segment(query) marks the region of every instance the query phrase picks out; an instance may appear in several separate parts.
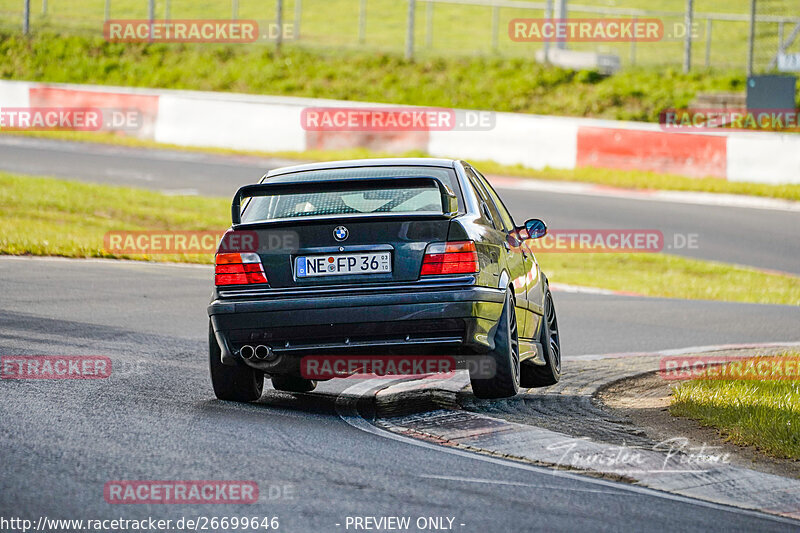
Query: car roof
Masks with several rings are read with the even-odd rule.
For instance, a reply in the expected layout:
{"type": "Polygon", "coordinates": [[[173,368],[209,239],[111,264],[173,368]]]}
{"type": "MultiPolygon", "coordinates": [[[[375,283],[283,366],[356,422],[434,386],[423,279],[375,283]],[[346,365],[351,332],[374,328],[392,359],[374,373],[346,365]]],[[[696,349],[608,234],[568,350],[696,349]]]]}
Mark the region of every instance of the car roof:
{"type": "Polygon", "coordinates": [[[349,168],[368,167],[395,166],[422,166],[455,168],[456,160],[450,159],[428,158],[382,158],[378,159],[362,159],[324,162],[313,163],[283,167],[271,170],[267,173],[266,178],[298,172],[317,170],[349,168]]]}

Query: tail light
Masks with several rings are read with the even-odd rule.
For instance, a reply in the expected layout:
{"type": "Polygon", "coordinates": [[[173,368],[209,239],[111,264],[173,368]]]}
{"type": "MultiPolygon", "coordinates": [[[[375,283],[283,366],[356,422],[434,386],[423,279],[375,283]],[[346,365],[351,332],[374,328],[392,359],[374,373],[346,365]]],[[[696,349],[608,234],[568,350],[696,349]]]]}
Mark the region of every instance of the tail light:
{"type": "Polygon", "coordinates": [[[217,286],[226,285],[238,285],[267,283],[267,279],[259,255],[255,253],[218,253],[215,257],[215,283],[217,286]]]}
{"type": "Polygon", "coordinates": [[[428,245],[423,261],[420,275],[460,274],[475,273],[479,271],[478,257],[474,241],[460,241],[458,242],[450,242],[432,243],[428,245]]]}

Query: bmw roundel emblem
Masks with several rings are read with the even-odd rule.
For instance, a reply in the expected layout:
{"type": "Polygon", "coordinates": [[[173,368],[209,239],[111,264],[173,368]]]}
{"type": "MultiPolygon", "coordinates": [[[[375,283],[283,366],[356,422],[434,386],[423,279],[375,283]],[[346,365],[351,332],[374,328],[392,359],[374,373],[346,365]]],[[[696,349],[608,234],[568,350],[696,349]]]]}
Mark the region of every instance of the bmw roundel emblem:
{"type": "Polygon", "coordinates": [[[347,228],[343,226],[338,226],[333,230],[333,234],[334,238],[338,241],[343,241],[347,239],[349,235],[349,232],[347,228]]]}

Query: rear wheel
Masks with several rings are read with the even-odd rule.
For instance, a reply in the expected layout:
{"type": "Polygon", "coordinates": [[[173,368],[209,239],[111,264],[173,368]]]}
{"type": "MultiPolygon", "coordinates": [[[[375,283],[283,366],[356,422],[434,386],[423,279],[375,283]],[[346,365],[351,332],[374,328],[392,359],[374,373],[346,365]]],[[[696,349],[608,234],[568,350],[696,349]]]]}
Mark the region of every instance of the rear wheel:
{"type": "Polygon", "coordinates": [[[213,332],[213,328],[209,322],[209,359],[212,384],[216,397],[221,400],[240,402],[251,402],[259,399],[263,391],[263,373],[239,363],[235,366],[224,365],[221,361],[221,351],[213,332]]]}
{"type": "Polygon", "coordinates": [[[555,384],[560,380],[561,362],[560,334],[559,333],[556,312],[551,293],[548,289],[545,295],[543,322],[540,335],[540,342],[544,351],[543,355],[546,362],[546,365],[536,365],[526,362],[521,365],[521,385],[527,388],[542,387],[555,384]]]}
{"type": "Polygon", "coordinates": [[[317,381],[295,376],[281,375],[272,376],[272,385],[277,390],[289,392],[311,392],[317,387],[317,381]]]}
{"type": "Polygon", "coordinates": [[[493,359],[495,370],[494,375],[488,378],[479,375],[476,370],[471,370],[470,378],[473,391],[476,397],[486,399],[512,397],[518,393],[520,382],[520,361],[516,314],[513,297],[508,290],[503,309],[494,339],[495,349],[486,356],[493,359]]]}

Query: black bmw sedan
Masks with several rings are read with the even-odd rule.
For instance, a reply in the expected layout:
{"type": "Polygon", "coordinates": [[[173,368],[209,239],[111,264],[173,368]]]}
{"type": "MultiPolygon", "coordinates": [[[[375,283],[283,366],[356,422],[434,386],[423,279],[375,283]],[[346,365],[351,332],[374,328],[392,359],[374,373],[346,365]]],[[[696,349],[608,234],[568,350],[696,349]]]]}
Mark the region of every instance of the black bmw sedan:
{"type": "Polygon", "coordinates": [[[546,224],[535,218],[518,227],[495,190],[479,171],[464,161],[406,158],[331,162],[287,167],[271,171],[257,184],[241,187],[232,201],[232,225],[221,241],[215,260],[215,286],[208,312],[211,379],[216,396],[222,400],[255,401],[261,396],[265,375],[279,391],[311,392],[322,377],[308,373],[303,361],[345,357],[391,358],[402,354],[419,358],[450,358],[469,369],[473,393],[483,399],[515,396],[520,388],[551,385],[560,379],[560,343],[556,314],[546,276],[541,272],[528,241],[546,235],[546,224]]]}

